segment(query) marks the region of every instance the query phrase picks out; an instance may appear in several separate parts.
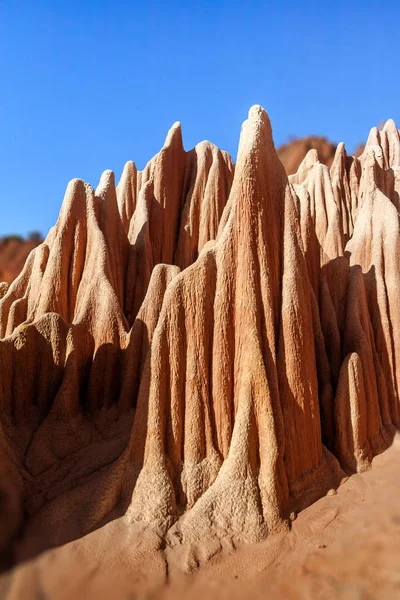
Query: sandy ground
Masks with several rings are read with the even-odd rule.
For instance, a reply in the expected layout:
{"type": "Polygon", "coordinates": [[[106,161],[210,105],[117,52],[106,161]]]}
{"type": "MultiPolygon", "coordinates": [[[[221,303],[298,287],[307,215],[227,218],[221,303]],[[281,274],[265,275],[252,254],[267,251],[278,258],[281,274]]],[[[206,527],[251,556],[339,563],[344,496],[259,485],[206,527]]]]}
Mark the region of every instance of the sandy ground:
{"type": "Polygon", "coordinates": [[[391,448],[373,460],[373,469],[365,473],[353,476],[338,489],[337,494],[326,496],[299,514],[289,534],[268,539],[265,543],[240,549],[227,558],[204,567],[181,587],[172,586],[157,597],[171,599],[176,597],[199,598],[203,597],[226,598],[332,599],[342,598],[360,600],[400,598],[400,438],[398,434],[391,448]]]}
{"type": "Polygon", "coordinates": [[[400,438],[398,434],[391,448],[374,459],[372,470],[350,477],[337,491],[333,491],[299,514],[293,523],[291,532],[269,537],[264,543],[233,549],[210,549],[202,549],[199,543],[196,561],[191,566],[189,549],[181,549],[179,553],[165,549],[161,539],[151,531],[140,531],[118,519],[85,537],[45,553],[39,557],[21,565],[0,579],[0,597],[16,600],[36,599],[103,598],[142,598],[169,600],[177,598],[227,598],[310,599],[340,599],[363,600],[400,598],[400,438]]]}

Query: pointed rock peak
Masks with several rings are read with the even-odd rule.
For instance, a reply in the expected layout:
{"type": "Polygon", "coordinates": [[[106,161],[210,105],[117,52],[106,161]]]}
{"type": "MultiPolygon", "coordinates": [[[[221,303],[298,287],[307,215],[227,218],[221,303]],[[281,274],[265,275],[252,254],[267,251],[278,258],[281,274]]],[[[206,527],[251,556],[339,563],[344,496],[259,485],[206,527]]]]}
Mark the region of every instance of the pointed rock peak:
{"type": "Polygon", "coordinates": [[[119,210],[122,221],[126,230],[129,228],[129,223],[136,208],[137,188],[137,169],[135,163],[131,161],[126,162],[116,191],[119,210]]]}
{"type": "Polygon", "coordinates": [[[242,125],[238,151],[238,163],[240,158],[241,157],[251,153],[255,150],[260,147],[267,149],[271,149],[274,147],[273,143],[271,126],[269,118],[265,110],[259,105],[255,105],[250,108],[248,115],[248,119],[242,125]]]}
{"type": "Polygon", "coordinates": [[[115,179],[114,174],[112,170],[105,170],[102,174],[98,185],[95,192],[96,196],[103,197],[108,193],[110,189],[115,189],[115,179]]]}
{"type": "Polygon", "coordinates": [[[372,145],[365,148],[364,155],[362,177],[363,185],[363,189],[371,188],[373,189],[382,183],[380,174],[379,174],[384,164],[384,154],[381,145],[372,145]]]}
{"type": "Polygon", "coordinates": [[[297,172],[289,177],[289,182],[296,184],[300,184],[304,182],[309,174],[311,170],[315,165],[320,164],[317,151],[316,149],[310,149],[307,153],[300,165],[297,172]]]}
{"type": "Polygon", "coordinates": [[[207,140],[204,140],[195,145],[195,150],[197,154],[204,154],[210,151],[213,153],[217,152],[220,150],[213,143],[207,140]]]}
{"type": "MultiPolygon", "coordinates": [[[[117,193],[119,198],[119,202],[132,202],[132,196],[136,197],[137,173],[137,169],[135,163],[131,161],[126,162],[117,187],[117,193]]],[[[130,207],[130,211],[134,211],[134,206],[130,207]]]]}
{"type": "Polygon", "coordinates": [[[256,104],[251,107],[250,107],[248,115],[249,120],[256,120],[258,119],[263,120],[271,129],[270,121],[268,116],[265,110],[261,105],[256,104]]]}
{"type": "Polygon", "coordinates": [[[93,187],[83,180],[79,178],[75,178],[68,183],[65,195],[65,199],[76,196],[78,194],[82,193],[86,193],[86,189],[93,187]]]}
{"type": "Polygon", "coordinates": [[[388,119],[390,120],[387,120],[382,129],[382,131],[387,133],[389,134],[393,134],[398,135],[398,130],[395,123],[393,119],[388,119]]]}
{"type": "Polygon", "coordinates": [[[340,142],[337,147],[335,154],[335,156],[341,156],[346,155],[346,152],[344,142],[340,142]]]}
{"type": "Polygon", "coordinates": [[[307,153],[301,164],[299,168],[299,170],[303,170],[304,168],[308,170],[309,169],[315,164],[320,162],[319,160],[318,153],[316,149],[310,149],[307,153]]]}
{"type": "Polygon", "coordinates": [[[337,147],[332,165],[330,169],[331,176],[333,177],[334,175],[341,176],[343,175],[346,169],[346,165],[347,155],[343,141],[337,145],[337,147]]]}
{"type": "Polygon", "coordinates": [[[70,216],[79,216],[80,212],[86,207],[86,198],[93,196],[93,188],[88,183],[81,179],[74,179],[69,182],[64,198],[60,212],[60,220],[70,216]]]}
{"type": "Polygon", "coordinates": [[[376,145],[380,145],[380,135],[379,131],[377,127],[373,127],[370,131],[366,145],[366,148],[370,146],[376,145]]]}
{"type": "Polygon", "coordinates": [[[168,132],[164,145],[164,148],[174,146],[183,148],[182,132],[181,123],[177,121],[172,126],[168,132]]]}
{"type": "Polygon", "coordinates": [[[391,168],[400,165],[400,137],[399,132],[393,120],[389,119],[385,124],[382,129],[381,136],[381,145],[384,151],[385,161],[385,167],[391,168]]]}
{"type": "Polygon", "coordinates": [[[267,133],[272,141],[272,130],[270,121],[267,113],[264,108],[259,105],[254,105],[249,109],[248,118],[248,122],[250,122],[257,126],[257,127],[264,128],[265,133],[267,133]]]}
{"type": "Polygon", "coordinates": [[[121,185],[122,182],[134,176],[137,170],[136,167],[135,163],[132,161],[127,161],[124,166],[120,180],[118,185],[121,185]]]}

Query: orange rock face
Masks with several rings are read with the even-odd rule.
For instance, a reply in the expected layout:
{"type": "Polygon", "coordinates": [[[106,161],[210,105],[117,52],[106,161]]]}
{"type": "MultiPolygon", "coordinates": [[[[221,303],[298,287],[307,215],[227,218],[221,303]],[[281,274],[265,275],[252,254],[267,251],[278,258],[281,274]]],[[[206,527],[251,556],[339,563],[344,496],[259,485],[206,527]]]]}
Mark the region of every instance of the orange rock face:
{"type": "Polygon", "coordinates": [[[373,457],[388,447],[399,424],[400,272],[400,136],[392,121],[371,133],[364,152],[359,158],[348,157],[342,144],[338,146],[329,170],[311,149],[294,175],[287,176],[275,150],[268,116],[260,106],[253,106],[242,128],[236,166],[228,155],[206,141],[187,153],[183,148],[180,124],[173,125],[161,150],[140,173],[129,161],[116,188],[112,171],[105,171],[96,190],[79,179],[69,183],[58,221],[42,244],[31,252],[20,275],[11,285],[0,283],[0,424],[2,435],[0,539],[4,555],[15,561],[81,536],[122,514],[124,527],[155,533],[160,545],[173,549],[195,546],[198,540],[227,545],[261,540],[273,532],[288,529],[291,516],[339,485],[345,476],[368,468],[373,457]]]}

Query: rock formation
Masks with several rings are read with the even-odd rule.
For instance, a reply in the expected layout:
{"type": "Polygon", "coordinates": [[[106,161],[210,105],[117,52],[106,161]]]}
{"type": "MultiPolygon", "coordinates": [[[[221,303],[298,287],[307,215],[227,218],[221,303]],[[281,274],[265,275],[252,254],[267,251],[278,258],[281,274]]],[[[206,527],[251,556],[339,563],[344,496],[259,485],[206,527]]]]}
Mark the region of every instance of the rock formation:
{"type": "MultiPolygon", "coordinates": [[[[336,153],[337,145],[333,143],[323,136],[308,136],[301,138],[295,138],[282,145],[277,148],[277,152],[280,159],[285,168],[288,175],[292,175],[296,173],[304,158],[310,150],[316,150],[319,161],[329,167],[331,167],[336,153]]],[[[366,144],[360,143],[357,147],[354,153],[354,157],[359,157],[363,152],[366,144]]],[[[380,125],[381,130],[384,124],[380,125]]]]}
{"type": "Polygon", "coordinates": [[[157,533],[159,547],[195,546],[198,540],[234,545],[259,539],[290,526],[289,518],[338,485],[348,475],[368,468],[373,457],[388,447],[399,424],[400,246],[400,135],[392,120],[381,131],[372,130],[364,152],[359,158],[348,157],[342,143],[337,147],[330,170],[311,149],[295,174],[288,178],[275,150],[268,116],[260,106],[253,106],[242,128],[236,166],[228,155],[206,141],[185,152],[179,123],[173,126],[162,149],[140,173],[132,162],[127,162],[117,188],[111,171],[105,171],[96,190],[80,179],[69,183],[58,221],[42,244],[31,252],[20,275],[12,284],[0,283],[0,416],[2,455],[0,538],[4,557],[12,562],[80,536],[121,515],[126,528],[157,533]]]}
{"type": "Polygon", "coordinates": [[[336,145],[323,136],[308,136],[303,138],[296,138],[280,146],[277,150],[278,155],[285,168],[288,175],[295,174],[297,171],[306,154],[311,150],[316,150],[321,163],[325,164],[329,167],[331,166],[335,155],[336,145]]]}
{"type": "Polygon", "coordinates": [[[0,238],[0,281],[10,283],[18,276],[21,271],[28,256],[32,249],[39,245],[43,241],[40,234],[33,233],[26,240],[18,236],[9,236],[0,238]]]}

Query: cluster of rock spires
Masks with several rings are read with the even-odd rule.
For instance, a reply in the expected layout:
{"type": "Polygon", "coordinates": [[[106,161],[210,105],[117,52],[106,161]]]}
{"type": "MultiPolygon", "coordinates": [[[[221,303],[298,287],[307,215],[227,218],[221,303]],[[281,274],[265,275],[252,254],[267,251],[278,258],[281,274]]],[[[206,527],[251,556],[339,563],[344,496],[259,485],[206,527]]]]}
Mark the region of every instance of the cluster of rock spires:
{"type": "Polygon", "coordinates": [[[129,161],[116,188],[112,171],[105,171],[97,189],[78,179],[69,184],[57,223],[43,243],[31,252],[22,273],[11,285],[0,283],[1,514],[0,518],[2,550],[17,559],[26,539],[36,551],[80,536],[123,513],[127,526],[152,527],[170,547],[214,536],[233,544],[258,540],[288,525],[294,514],[340,484],[345,476],[368,467],[373,457],[389,445],[399,424],[400,344],[400,135],[392,120],[380,131],[372,129],[364,153],[358,158],[347,157],[343,144],[338,145],[331,169],[319,162],[316,150],[310,150],[296,174],[288,178],[275,150],[269,120],[263,108],[254,105],[242,128],[236,166],[228,155],[206,141],[185,153],[179,123],[173,126],[162,149],[141,172],[129,161]]]}
{"type": "MultiPolygon", "coordinates": [[[[277,151],[279,158],[284,166],[288,175],[297,172],[298,168],[309,150],[313,149],[317,150],[319,161],[330,167],[334,158],[337,146],[324,137],[318,136],[306,136],[308,137],[294,139],[278,147],[277,151]]],[[[11,283],[20,273],[31,250],[42,242],[43,240],[40,234],[34,233],[29,235],[28,239],[23,239],[18,236],[6,236],[0,239],[0,281],[5,281],[11,283]]],[[[362,143],[353,155],[358,156],[362,153],[364,146],[362,143]]]]}

